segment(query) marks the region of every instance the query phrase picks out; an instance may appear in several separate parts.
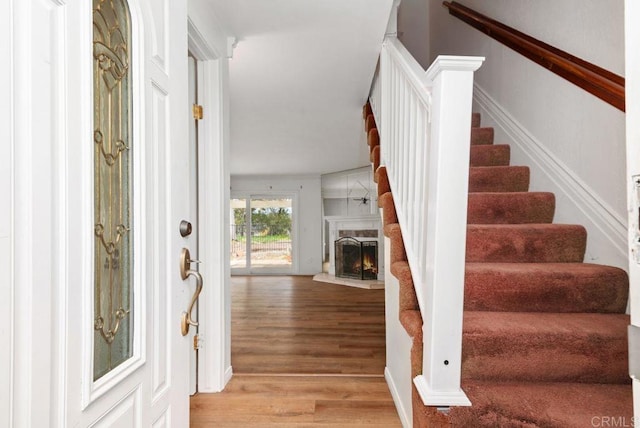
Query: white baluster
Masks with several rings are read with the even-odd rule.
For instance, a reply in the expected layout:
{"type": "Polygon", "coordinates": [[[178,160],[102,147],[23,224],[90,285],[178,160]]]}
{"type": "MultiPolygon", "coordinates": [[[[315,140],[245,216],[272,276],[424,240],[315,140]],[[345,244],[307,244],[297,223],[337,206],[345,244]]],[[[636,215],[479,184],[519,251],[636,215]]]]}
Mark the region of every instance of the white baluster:
{"type": "Polygon", "coordinates": [[[379,109],[383,131],[380,135],[382,159],[386,166],[424,323],[423,374],[413,380],[425,404],[436,406],[469,405],[469,401],[460,387],[460,379],[466,226],[471,109],[473,72],[480,67],[485,58],[469,57],[438,57],[426,74],[396,38],[386,38],[381,55],[380,75],[372,93],[379,91],[379,109]]]}

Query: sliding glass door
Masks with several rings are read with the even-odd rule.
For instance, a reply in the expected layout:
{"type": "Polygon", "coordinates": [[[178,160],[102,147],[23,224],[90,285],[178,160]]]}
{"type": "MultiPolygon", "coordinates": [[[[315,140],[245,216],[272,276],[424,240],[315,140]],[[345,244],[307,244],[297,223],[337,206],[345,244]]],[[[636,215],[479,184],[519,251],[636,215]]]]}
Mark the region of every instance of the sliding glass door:
{"type": "Polygon", "coordinates": [[[246,226],[247,199],[231,199],[230,205],[231,209],[231,220],[230,235],[231,239],[230,248],[230,259],[231,269],[243,269],[247,267],[247,237],[246,233],[248,229],[246,226]]]}
{"type": "Polygon", "coordinates": [[[293,220],[294,200],[292,196],[283,195],[273,196],[251,195],[246,198],[235,198],[231,200],[231,267],[235,273],[291,273],[293,266],[293,220]]]}

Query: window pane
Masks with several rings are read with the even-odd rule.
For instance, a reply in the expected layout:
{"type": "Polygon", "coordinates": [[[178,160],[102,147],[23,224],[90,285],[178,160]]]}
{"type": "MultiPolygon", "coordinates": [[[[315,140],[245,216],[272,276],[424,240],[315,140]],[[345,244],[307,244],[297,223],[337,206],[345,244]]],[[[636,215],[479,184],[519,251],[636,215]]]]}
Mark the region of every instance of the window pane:
{"type": "Polygon", "coordinates": [[[251,268],[290,268],[292,264],[292,199],[288,198],[268,199],[251,198],[251,268]]]}
{"type": "Polygon", "coordinates": [[[231,268],[245,268],[247,259],[246,254],[247,239],[246,230],[246,224],[247,220],[246,213],[246,199],[231,199],[231,207],[232,213],[230,234],[231,238],[230,249],[230,262],[231,268]]]}
{"type": "Polygon", "coordinates": [[[95,263],[94,282],[94,380],[101,377],[132,356],[133,327],[131,314],[133,254],[132,223],[131,131],[131,73],[129,60],[131,37],[129,9],[125,0],[93,0],[94,118],[94,209],[95,216],[94,236],[94,259],[95,263]]]}

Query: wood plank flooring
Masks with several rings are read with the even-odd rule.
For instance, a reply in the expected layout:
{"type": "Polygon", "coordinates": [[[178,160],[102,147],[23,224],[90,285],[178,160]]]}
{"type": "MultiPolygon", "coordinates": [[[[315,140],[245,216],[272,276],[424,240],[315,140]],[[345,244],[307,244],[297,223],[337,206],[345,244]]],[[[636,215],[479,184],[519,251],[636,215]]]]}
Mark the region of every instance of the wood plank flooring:
{"type": "Polygon", "coordinates": [[[400,421],[383,375],[385,363],[384,290],[367,290],[313,281],[311,277],[266,276],[254,277],[232,277],[232,363],[234,375],[224,392],[216,394],[197,394],[191,398],[191,427],[266,427],[401,427],[400,421]]]}
{"type": "Polygon", "coordinates": [[[357,374],[384,374],[385,360],[384,290],[366,290],[340,285],[317,282],[306,276],[244,276],[232,278],[232,317],[231,334],[232,340],[231,359],[234,373],[357,374]]]}
{"type": "Polygon", "coordinates": [[[224,392],[216,394],[198,394],[191,398],[191,428],[214,427],[218,428],[335,427],[383,427],[387,428],[402,427],[384,377],[314,376],[234,375],[224,392]]]}

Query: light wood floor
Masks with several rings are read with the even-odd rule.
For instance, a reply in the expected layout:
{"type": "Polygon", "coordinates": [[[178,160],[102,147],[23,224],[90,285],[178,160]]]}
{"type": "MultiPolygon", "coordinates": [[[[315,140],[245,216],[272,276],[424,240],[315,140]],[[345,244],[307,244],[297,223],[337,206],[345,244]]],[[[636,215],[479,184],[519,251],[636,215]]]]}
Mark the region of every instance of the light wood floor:
{"type": "Polygon", "coordinates": [[[217,394],[199,394],[191,398],[191,428],[213,427],[222,428],[287,427],[383,427],[387,428],[402,427],[383,377],[284,376],[234,375],[224,392],[217,394]]]}
{"type": "Polygon", "coordinates": [[[234,375],[224,392],[217,394],[199,394],[191,398],[191,427],[344,427],[357,426],[380,427],[401,427],[400,422],[383,376],[385,363],[384,312],[384,290],[366,290],[338,285],[314,282],[310,277],[263,276],[259,277],[232,277],[232,363],[234,375]]]}
{"type": "Polygon", "coordinates": [[[339,285],[317,282],[306,276],[259,276],[249,277],[232,277],[232,294],[231,359],[234,373],[251,373],[370,374],[384,375],[385,361],[384,290],[369,290],[339,285]]]}

